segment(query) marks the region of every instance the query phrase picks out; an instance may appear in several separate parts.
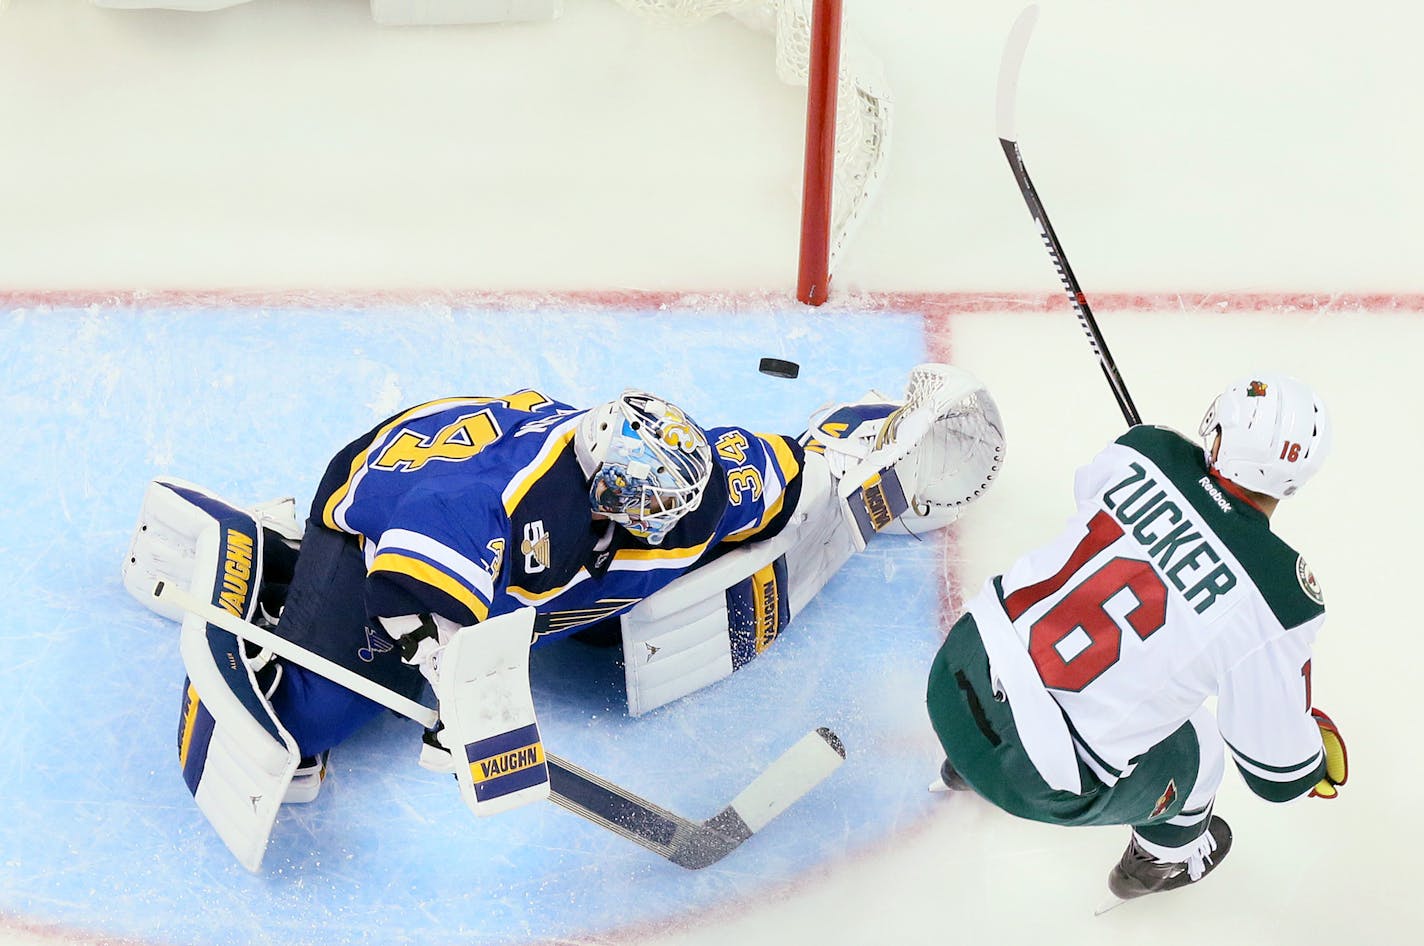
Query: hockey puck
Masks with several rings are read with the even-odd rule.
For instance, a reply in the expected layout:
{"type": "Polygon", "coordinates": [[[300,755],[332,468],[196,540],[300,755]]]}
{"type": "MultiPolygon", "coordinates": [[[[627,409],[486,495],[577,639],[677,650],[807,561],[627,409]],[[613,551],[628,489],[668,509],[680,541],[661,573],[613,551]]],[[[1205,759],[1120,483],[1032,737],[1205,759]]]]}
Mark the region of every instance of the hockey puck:
{"type": "Polygon", "coordinates": [[[792,361],[769,357],[760,358],[758,370],[762,373],[776,377],[793,379],[799,376],[799,365],[792,361]]]}

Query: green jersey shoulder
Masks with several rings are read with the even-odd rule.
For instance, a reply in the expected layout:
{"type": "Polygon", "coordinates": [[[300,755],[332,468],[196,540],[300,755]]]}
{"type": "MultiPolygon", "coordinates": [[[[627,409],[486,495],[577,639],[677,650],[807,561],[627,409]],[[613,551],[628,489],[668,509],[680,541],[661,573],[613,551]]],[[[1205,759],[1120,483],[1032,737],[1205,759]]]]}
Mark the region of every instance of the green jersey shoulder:
{"type": "Polygon", "coordinates": [[[1140,425],[1119,437],[1116,443],[1141,455],[1168,479],[1200,515],[1200,521],[1222,541],[1240,563],[1284,629],[1294,628],[1316,618],[1325,610],[1320,585],[1303,557],[1270,529],[1269,520],[1263,512],[1210,473],[1202,447],[1175,431],[1164,427],[1140,425]]]}

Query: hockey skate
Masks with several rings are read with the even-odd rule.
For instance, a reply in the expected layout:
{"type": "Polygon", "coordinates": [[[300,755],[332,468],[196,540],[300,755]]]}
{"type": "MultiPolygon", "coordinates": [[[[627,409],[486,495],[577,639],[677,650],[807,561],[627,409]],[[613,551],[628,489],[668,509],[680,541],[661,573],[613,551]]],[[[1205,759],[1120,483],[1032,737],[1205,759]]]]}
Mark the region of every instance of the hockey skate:
{"type": "Polygon", "coordinates": [[[1173,890],[1199,881],[1217,867],[1230,851],[1232,840],[1231,830],[1223,818],[1213,815],[1207,826],[1214,848],[1201,856],[1198,865],[1193,865],[1192,859],[1180,862],[1161,862],[1141,847],[1134,835],[1119,863],[1109,873],[1108,886],[1114,898],[1096,911],[1099,915],[1129,900],[1151,894],[1173,890]]]}
{"type": "Polygon", "coordinates": [[[284,796],[282,804],[303,804],[316,800],[327,773],[329,750],[314,756],[302,757],[284,796]]]}
{"type": "Polygon", "coordinates": [[[971,791],[972,787],[953,767],[947,758],[942,763],[938,778],[928,786],[930,792],[954,792],[971,791]]]}
{"type": "MultiPolygon", "coordinates": [[[[316,800],[327,773],[327,765],[330,749],[313,756],[305,756],[301,758],[283,797],[282,804],[304,804],[316,800]]],[[[284,674],[285,667],[272,651],[244,641],[242,645],[247,658],[253,669],[259,691],[265,699],[271,700],[284,674]]]]}

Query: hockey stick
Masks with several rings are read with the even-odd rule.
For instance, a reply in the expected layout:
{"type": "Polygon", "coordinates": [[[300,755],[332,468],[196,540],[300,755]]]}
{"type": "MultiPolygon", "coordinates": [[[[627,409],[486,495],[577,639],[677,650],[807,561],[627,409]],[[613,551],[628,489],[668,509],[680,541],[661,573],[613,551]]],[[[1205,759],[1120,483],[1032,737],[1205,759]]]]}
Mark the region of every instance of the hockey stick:
{"type": "MultiPolygon", "coordinates": [[[[547,752],[550,781],[550,799],[559,806],[616,833],[684,868],[699,870],[723,858],[831,774],[845,759],[845,750],[838,736],[824,727],[807,734],[760,773],[736,798],[715,817],[699,823],[674,813],[547,752]]],[[[308,669],[432,730],[440,722],[438,712],[204,601],[175,586],[159,580],[152,594],[217,627],[308,669]]]]}
{"type": "Polygon", "coordinates": [[[1039,228],[1041,236],[1107,381],[1129,426],[1141,425],[1141,419],[1099,328],[1085,296],[1070,266],[1065,253],[1028,174],[1016,137],[1014,116],[1018,79],[1028,43],[1038,16],[1038,6],[1032,5],[1025,8],[1013,25],[1003,51],[997,88],[997,128],[999,140],[1030,212],[1039,228]]]}
{"type": "Polygon", "coordinates": [[[715,817],[697,823],[660,807],[563,760],[549,754],[551,799],[562,807],[603,826],[687,869],[698,869],[719,861],[816,785],[844,761],[845,750],[838,736],[825,727],[806,734],[758,775],[741,793],[715,817]]]}

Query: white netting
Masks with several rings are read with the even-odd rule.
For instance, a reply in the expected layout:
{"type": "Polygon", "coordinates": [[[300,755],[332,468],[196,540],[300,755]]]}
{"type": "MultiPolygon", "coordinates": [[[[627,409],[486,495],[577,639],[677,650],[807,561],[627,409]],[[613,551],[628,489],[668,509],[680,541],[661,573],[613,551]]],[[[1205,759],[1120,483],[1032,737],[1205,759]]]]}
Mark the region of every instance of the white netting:
{"type": "MultiPolygon", "coordinates": [[[[835,263],[877,190],[888,156],[892,102],[879,60],[843,27],[835,125],[835,162],[830,233],[830,265],[833,270],[835,263]]],[[[808,84],[811,38],[812,0],[614,0],[618,4],[634,12],[676,22],[697,22],[726,12],[749,27],[775,35],[777,75],[785,83],[803,87],[808,84]]]]}

